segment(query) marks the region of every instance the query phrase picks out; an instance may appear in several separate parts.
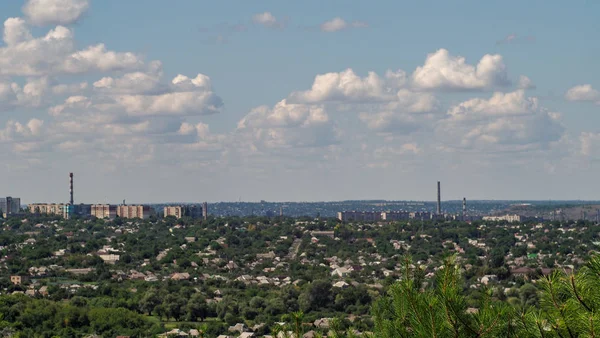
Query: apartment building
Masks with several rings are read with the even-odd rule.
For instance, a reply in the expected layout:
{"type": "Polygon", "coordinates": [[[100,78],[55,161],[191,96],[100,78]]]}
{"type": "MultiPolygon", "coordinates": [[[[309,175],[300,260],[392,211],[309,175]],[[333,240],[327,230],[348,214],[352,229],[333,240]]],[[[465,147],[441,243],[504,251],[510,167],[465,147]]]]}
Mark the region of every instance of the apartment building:
{"type": "Polygon", "coordinates": [[[164,206],[164,217],[172,216],[176,218],[187,217],[199,217],[202,215],[203,209],[193,205],[189,205],[185,206],[164,206]]]}
{"type": "Polygon", "coordinates": [[[2,216],[6,217],[13,214],[18,214],[20,211],[20,198],[6,197],[2,197],[4,198],[0,198],[0,216],[2,216]]]}
{"type": "Polygon", "coordinates": [[[114,219],[117,215],[117,207],[116,205],[104,204],[95,204],[91,206],[91,216],[101,219],[114,219]]]}
{"type": "Polygon", "coordinates": [[[118,205],[117,208],[117,216],[121,218],[135,218],[146,219],[150,217],[150,216],[154,214],[154,210],[150,207],[145,205],[118,205]]]}
{"type": "Polygon", "coordinates": [[[41,203],[38,203],[34,204],[30,204],[29,203],[28,208],[31,213],[38,214],[62,215],[63,215],[65,208],[66,204],[61,203],[57,204],[53,203],[49,204],[41,203]]]}

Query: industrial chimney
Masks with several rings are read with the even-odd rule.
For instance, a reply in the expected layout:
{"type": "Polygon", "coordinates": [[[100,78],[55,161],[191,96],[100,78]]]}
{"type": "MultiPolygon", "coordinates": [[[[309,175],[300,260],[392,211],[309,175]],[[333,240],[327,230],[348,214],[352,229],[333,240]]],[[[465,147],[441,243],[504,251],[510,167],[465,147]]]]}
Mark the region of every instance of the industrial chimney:
{"type": "Polygon", "coordinates": [[[74,200],[73,183],[73,175],[72,171],[69,175],[70,181],[70,205],[74,205],[74,200]]]}
{"type": "Polygon", "coordinates": [[[206,220],[207,220],[208,216],[208,203],[206,202],[205,201],[202,205],[202,209],[203,219],[206,220]]]}
{"type": "Polygon", "coordinates": [[[437,184],[437,215],[441,215],[442,211],[441,210],[441,192],[440,181],[438,181],[437,184]]]}
{"type": "Polygon", "coordinates": [[[462,214],[463,220],[463,221],[466,220],[467,209],[466,204],[466,198],[463,198],[462,214]]]}

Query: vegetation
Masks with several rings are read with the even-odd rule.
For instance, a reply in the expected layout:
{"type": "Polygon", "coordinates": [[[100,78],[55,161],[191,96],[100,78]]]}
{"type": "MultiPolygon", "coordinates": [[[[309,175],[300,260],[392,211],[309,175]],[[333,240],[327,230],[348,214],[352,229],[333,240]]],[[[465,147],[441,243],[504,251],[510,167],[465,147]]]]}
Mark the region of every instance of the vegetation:
{"type": "Polygon", "coordinates": [[[176,329],[201,331],[206,338],[230,333],[229,328],[239,323],[258,336],[280,332],[284,335],[313,331],[317,334],[342,337],[371,332],[377,337],[420,336],[484,337],[488,336],[575,337],[591,336],[596,313],[594,251],[599,236],[591,222],[528,224],[441,222],[412,222],[343,224],[333,219],[245,217],[210,218],[206,220],[172,218],[141,220],[62,219],[57,217],[27,215],[1,221],[0,244],[0,335],[35,337],[78,337],[87,335],[151,337],[176,329]],[[9,276],[23,276],[22,283],[11,282],[9,276]],[[571,282],[564,271],[577,271],[571,282]],[[105,261],[112,255],[118,256],[119,260],[105,261]]]}

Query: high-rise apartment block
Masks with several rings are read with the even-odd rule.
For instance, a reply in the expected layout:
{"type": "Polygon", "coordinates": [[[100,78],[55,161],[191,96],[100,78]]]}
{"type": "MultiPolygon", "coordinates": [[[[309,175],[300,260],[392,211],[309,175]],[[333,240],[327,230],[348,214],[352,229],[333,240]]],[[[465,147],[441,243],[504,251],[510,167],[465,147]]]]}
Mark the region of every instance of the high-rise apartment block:
{"type": "Polygon", "coordinates": [[[49,204],[41,203],[36,203],[34,204],[30,204],[29,203],[28,208],[31,213],[38,214],[62,215],[63,215],[65,204],[61,203],[57,204],[53,203],[49,204]]]}
{"type": "Polygon", "coordinates": [[[117,206],[108,204],[95,204],[91,206],[91,216],[101,219],[114,219],[117,215],[117,206]]]}
{"type": "Polygon", "coordinates": [[[118,205],[117,208],[117,216],[121,218],[135,218],[146,219],[150,217],[150,216],[154,214],[154,210],[150,207],[145,205],[118,205]]]}
{"type": "Polygon", "coordinates": [[[164,206],[164,217],[172,216],[176,218],[187,217],[201,217],[203,209],[198,207],[194,205],[186,205],[182,206],[164,206]]]}
{"type": "Polygon", "coordinates": [[[4,198],[0,198],[0,216],[6,217],[13,214],[18,214],[20,211],[20,198],[6,197],[4,198]]]}

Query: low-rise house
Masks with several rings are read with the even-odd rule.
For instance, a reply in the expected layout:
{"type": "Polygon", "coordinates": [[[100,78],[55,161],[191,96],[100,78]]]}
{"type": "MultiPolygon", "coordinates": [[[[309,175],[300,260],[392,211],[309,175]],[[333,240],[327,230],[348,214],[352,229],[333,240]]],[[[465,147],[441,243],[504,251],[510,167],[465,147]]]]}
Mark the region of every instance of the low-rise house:
{"type": "Polygon", "coordinates": [[[14,275],[10,276],[10,281],[15,285],[20,285],[28,281],[29,278],[26,276],[25,276],[14,275]]]}
{"type": "Polygon", "coordinates": [[[181,273],[175,273],[171,275],[170,279],[173,280],[188,280],[190,277],[189,273],[185,272],[181,273]]]}

